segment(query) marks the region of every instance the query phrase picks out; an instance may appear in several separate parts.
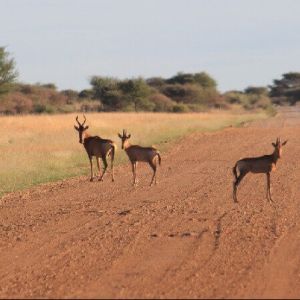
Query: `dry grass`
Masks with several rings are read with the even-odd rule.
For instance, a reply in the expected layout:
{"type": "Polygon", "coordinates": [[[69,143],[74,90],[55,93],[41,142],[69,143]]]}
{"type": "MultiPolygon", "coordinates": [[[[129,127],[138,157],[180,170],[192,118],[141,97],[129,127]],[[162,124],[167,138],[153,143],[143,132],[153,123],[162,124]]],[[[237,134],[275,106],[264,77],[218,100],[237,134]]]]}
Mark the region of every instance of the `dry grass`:
{"type": "MultiPolygon", "coordinates": [[[[58,180],[65,178],[84,174],[89,175],[89,166],[86,154],[82,145],[78,143],[78,135],[74,128],[76,114],[67,115],[15,116],[7,116],[1,117],[0,140],[1,157],[0,162],[0,196],[5,193],[22,189],[40,183],[58,180]]],[[[207,131],[220,129],[230,125],[236,126],[242,122],[266,117],[265,113],[247,114],[216,112],[211,113],[170,114],[166,113],[96,113],[86,114],[90,134],[112,139],[120,146],[120,141],[116,134],[125,128],[132,134],[132,143],[144,145],[157,145],[164,151],[171,142],[184,135],[198,130],[207,131]]],[[[117,163],[127,160],[119,147],[116,156],[117,163]]]]}

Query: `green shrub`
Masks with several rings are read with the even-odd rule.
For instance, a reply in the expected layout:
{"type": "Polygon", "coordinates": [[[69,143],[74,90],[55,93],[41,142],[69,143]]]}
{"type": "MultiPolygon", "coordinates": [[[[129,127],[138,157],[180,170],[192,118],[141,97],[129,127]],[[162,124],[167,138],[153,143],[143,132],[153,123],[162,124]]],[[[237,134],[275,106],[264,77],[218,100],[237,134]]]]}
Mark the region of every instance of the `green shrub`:
{"type": "Polygon", "coordinates": [[[188,106],[182,103],[178,103],[174,105],[173,108],[173,112],[178,113],[182,113],[189,112],[189,110],[188,106]]]}

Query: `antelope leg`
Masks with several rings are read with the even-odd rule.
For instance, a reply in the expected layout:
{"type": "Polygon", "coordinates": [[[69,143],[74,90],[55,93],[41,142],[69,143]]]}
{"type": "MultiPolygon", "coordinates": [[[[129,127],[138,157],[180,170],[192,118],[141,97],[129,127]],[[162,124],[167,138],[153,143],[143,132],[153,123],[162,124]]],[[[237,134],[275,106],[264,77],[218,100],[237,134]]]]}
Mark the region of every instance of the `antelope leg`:
{"type": "Polygon", "coordinates": [[[91,176],[90,181],[93,181],[93,170],[92,161],[92,157],[89,157],[90,162],[90,166],[91,176]]]}
{"type": "Polygon", "coordinates": [[[270,173],[267,173],[267,198],[269,201],[270,202],[274,202],[272,199],[271,195],[270,180],[270,173]]]}
{"type": "Polygon", "coordinates": [[[99,180],[99,181],[103,181],[103,177],[107,169],[108,164],[106,158],[107,157],[103,157],[102,159],[104,166],[104,168],[101,176],[99,180]]]}

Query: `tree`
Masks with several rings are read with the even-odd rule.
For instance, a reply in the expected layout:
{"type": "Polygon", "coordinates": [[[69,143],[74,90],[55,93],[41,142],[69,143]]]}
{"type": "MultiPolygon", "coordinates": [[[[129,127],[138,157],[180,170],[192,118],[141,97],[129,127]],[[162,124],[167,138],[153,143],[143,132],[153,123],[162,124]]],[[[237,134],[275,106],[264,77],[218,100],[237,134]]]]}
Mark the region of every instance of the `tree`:
{"type": "Polygon", "coordinates": [[[15,63],[14,59],[9,57],[9,53],[6,51],[5,47],[0,47],[0,95],[6,93],[10,90],[18,75],[18,73],[15,69],[15,63]]]}
{"type": "Polygon", "coordinates": [[[291,73],[286,73],[282,75],[283,78],[279,80],[274,80],[272,86],[270,86],[270,95],[272,99],[273,102],[279,104],[288,103],[293,105],[294,104],[298,101],[300,101],[300,73],[294,72],[289,72],[291,73]]]}
{"type": "Polygon", "coordinates": [[[203,88],[214,89],[216,89],[217,84],[215,80],[209,75],[205,72],[196,73],[192,74],[193,73],[187,73],[179,72],[174,76],[169,79],[166,80],[166,83],[171,84],[194,84],[199,85],[203,88]]]}
{"type": "Polygon", "coordinates": [[[95,98],[100,99],[104,98],[105,97],[107,92],[118,89],[118,80],[114,78],[109,77],[93,76],[90,81],[91,86],[92,85],[95,95],[94,93],[95,98]]]}
{"type": "Polygon", "coordinates": [[[195,73],[194,76],[194,80],[196,84],[200,85],[204,88],[216,89],[217,85],[217,82],[209,75],[205,72],[200,72],[202,73],[195,73]]]}
{"type": "Polygon", "coordinates": [[[120,83],[120,87],[126,97],[127,100],[130,105],[131,102],[134,106],[134,110],[138,112],[138,109],[145,110],[151,110],[153,109],[155,105],[148,100],[148,96],[150,95],[150,88],[146,82],[142,78],[138,78],[136,79],[132,79],[126,80],[120,83]]]}
{"type": "Polygon", "coordinates": [[[246,94],[265,95],[266,96],[268,95],[268,91],[267,87],[260,87],[250,86],[246,88],[245,91],[246,94]]]}
{"type": "Polygon", "coordinates": [[[112,110],[118,110],[122,108],[123,106],[122,92],[120,90],[120,81],[117,79],[111,77],[107,77],[93,76],[91,79],[90,84],[92,85],[95,99],[101,100],[105,107],[105,109],[112,110]]]}

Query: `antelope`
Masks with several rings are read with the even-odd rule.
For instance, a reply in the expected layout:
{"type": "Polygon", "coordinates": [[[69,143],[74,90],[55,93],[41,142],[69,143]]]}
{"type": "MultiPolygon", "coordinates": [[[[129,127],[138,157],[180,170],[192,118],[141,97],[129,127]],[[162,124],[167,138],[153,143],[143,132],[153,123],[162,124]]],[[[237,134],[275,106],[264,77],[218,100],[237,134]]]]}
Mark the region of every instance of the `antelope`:
{"type": "Polygon", "coordinates": [[[114,157],[116,149],[116,144],[111,140],[107,139],[103,139],[98,136],[90,136],[87,132],[88,126],[84,126],[86,121],[85,115],[84,118],[84,122],[81,124],[79,121],[77,115],[76,119],[78,126],[74,125],[74,128],[78,131],[79,135],[79,143],[83,144],[88,156],[90,162],[91,176],[90,181],[93,181],[93,166],[92,159],[94,155],[96,158],[99,175],[100,176],[99,181],[103,181],[103,177],[107,169],[108,164],[107,161],[107,157],[109,156],[111,157],[111,161],[112,181],[114,181],[114,172],[113,165],[114,157]],[[104,164],[104,168],[101,177],[100,174],[100,169],[99,160],[100,156],[104,164]]]}
{"type": "Polygon", "coordinates": [[[247,173],[251,172],[252,173],[265,173],[267,178],[267,192],[266,197],[269,202],[273,202],[271,195],[270,186],[270,173],[276,170],[276,164],[279,158],[281,158],[282,151],[282,147],[287,143],[287,139],[285,142],[281,143],[280,138],[277,138],[276,143],[272,143],[274,150],[272,154],[258,157],[246,158],[237,161],[233,169],[233,173],[235,177],[235,180],[233,184],[233,199],[237,204],[237,198],[236,194],[238,186],[247,173]],[[239,172],[239,176],[237,176],[237,169],[239,172]]]}
{"type": "Polygon", "coordinates": [[[161,165],[161,157],[159,151],[154,147],[144,147],[137,145],[131,145],[128,140],[131,136],[131,134],[127,134],[126,130],[123,129],[123,134],[118,133],[118,135],[122,142],[122,149],[124,149],[132,165],[133,181],[133,185],[134,187],[137,183],[136,174],[137,163],[140,162],[148,162],[150,166],[153,170],[153,174],[152,179],[150,183],[150,186],[152,186],[153,182],[157,183],[156,179],[157,159],[158,158],[159,165],[161,165]]]}

